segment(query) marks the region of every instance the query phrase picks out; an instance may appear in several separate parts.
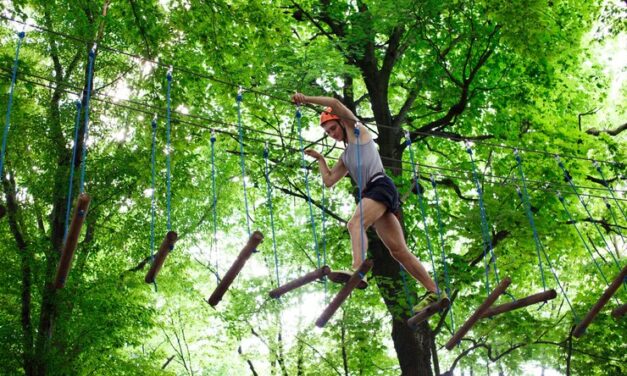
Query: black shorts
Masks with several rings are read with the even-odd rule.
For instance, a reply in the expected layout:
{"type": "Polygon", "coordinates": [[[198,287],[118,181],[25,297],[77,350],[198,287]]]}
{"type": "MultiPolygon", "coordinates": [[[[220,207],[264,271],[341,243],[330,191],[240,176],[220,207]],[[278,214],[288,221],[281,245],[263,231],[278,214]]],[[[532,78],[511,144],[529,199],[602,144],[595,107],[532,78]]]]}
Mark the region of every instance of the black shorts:
{"type": "Polygon", "coordinates": [[[362,197],[368,198],[384,204],[392,214],[397,214],[400,210],[400,200],[398,191],[391,178],[384,174],[376,174],[366,186],[362,192],[362,197]]]}

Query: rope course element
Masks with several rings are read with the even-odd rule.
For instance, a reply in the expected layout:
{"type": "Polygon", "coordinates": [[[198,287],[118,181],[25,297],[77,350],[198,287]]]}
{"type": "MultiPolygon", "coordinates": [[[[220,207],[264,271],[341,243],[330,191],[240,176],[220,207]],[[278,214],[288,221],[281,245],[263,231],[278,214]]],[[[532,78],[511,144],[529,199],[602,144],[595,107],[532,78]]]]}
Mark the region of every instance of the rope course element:
{"type": "Polygon", "coordinates": [[[485,261],[485,286],[487,296],[490,292],[489,273],[489,265],[492,261],[496,281],[499,285],[499,280],[498,269],[496,263],[496,258],[493,249],[488,222],[483,199],[483,192],[477,175],[475,162],[473,156],[473,152],[469,145],[467,145],[466,150],[470,157],[472,169],[472,174],[478,195],[481,220],[481,226],[483,241],[483,257],[485,261]],[[488,249],[490,254],[490,260],[486,256],[486,249],[488,249]]]}
{"type": "MultiPolygon", "coordinates": [[[[166,96],[166,198],[167,232],[161,244],[158,252],[156,256],[151,256],[151,266],[145,277],[145,283],[153,283],[157,290],[156,278],[164,263],[168,255],[174,248],[175,243],[178,239],[178,234],[171,230],[171,155],[172,151],[171,144],[171,117],[170,119],[172,72],[171,67],[166,74],[167,87],[166,96]]],[[[154,126],[156,130],[156,121],[154,126]]],[[[153,152],[154,154],[154,145],[153,152]]]]}
{"type": "Polygon", "coordinates": [[[219,257],[217,249],[217,200],[216,181],[215,158],[215,150],[216,134],[214,130],[212,130],[210,139],[211,145],[211,168],[212,190],[212,208],[213,230],[212,248],[214,251],[215,266],[214,264],[216,281],[218,284],[220,280],[219,271],[219,257]]]}
{"type": "MultiPolygon", "coordinates": [[[[13,67],[12,69],[11,80],[5,123],[2,139],[2,143],[0,155],[0,187],[4,179],[3,170],[5,162],[6,151],[8,135],[10,127],[10,121],[13,98],[16,79],[19,60],[19,53],[22,42],[25,36],[24,31],[17,33],[18,39],[13,67]]],[[[0,205],[0,218],[4,217],[7,209],[2,205],[0,205]]]]}
{"type": "MultiPolygon", "coordinates": [[[[310,221],[312,229],[314,247],[316,251],[317,261],[317,269],[306,274],[296,279],[278,287],[269,292],[270,297],[274,298],[278,298],[286,293],[303,286],[316,280],[325,280],[325,292],[326,290],[326,277],[330,275],[331,269],[326,265],[322,265],[318,240],[313,212],[313,208],[308,176],[309,172],[304,153],[304,145],[302,135],[301,122],[302,116],[299,105],[297,105],[295,114],[300,148],[299,149],[301,157],[301,166],[303,170],[310,216],[310,221]]],[[[325,259],[326,262],[326,254],[325,259]]]]}
{"type": "MultiPolygon", "coordinates": [[[[588,208],[585,202],[581,197],[572,181],[572,177],[558,156],[556,156],[556,160],[559,166],[562,170],[565,178],[569,184],[571,188],[578,198],[583,207],[591,220],[594,219],[588,208]]],[[[594,226],[602,240],[605,245],[608,252],[612,258],[616,266],[619,270],[622,269],[617,259],[613,253],[609,244],[606,240],[597,224],[593,222],[594,226]]]]}
{"type": "Polygon", "coordinates": [[[267,192],[267,196],[268,208],[270,216],[270,220],[272,235],[274,260],[275,272],[277,287],[280,286],[279,267],[277,251],[276,242],[276,235],[275,231],[273,210],[272,199],[272,189],[270,180],[269,175],[269,165],[268,163],[269,151],[267,143],[264,148],[263,156],[264,158],[264,174],[266,182],[267,192]]]}
{"type": "Polygon", "coordinates": [[[593,164],[595,168],[599,173],[600,174],[603,181],[603,185],[606,187],[619,210],[622,214],[624,219],[627,220],[627,216],[620,205],[619,204],[617,199],[614,193],[614,189],[610,186],[609,182],[605,177],[601,167],[599,163],[595,160],[593,164]]]}
{"type": "Polygon", "coordinates": [[[219,303],[230,286],[242,269],[247,261],[253,253],[257,252],[257,246],[263,241],[264,237],[262,233],[258,231],[251,232],[250,225],[250,219],[248,207],[246,185],[246,175],[244,159],[244,137],[241,116],[242,88],[240,87],[236,98],[240,151],[240,157],[242,176],[243,189],[246,214],[247,227],[249,236],[247,243],[241,251],[236,259],[220,281],[211,296],[209,297],[208,302],[213,308],[219,303]]]}
{"type": "MultiPolygon", "coordinates": [[[[79,189],[79,194],[73,217],[70,226],[65,229],[64,241],[58,266],[54,284],[55,288],[59,289],[64,287],[69,273],[81,230],[85,220],[91,199],[84,191],[84,186],[87,156],[87,151],[89,119],[89,110],[94,62],[96,55],[96,44],[89,52],[87,81],[85,89],[86,95],[84,99],[85,118],[83,126],[83,130],[81,170],[79,189]]],[[[76,137],[71,164],[71,178],[69,186],[71,187],[73,183],[73,172],[78,138],[76,137]]],[[[80,110],[76,118],[80,118],[80,110]]],[[[71,199],[71,190],[68,198],[71,199]]]]}
{"type": "Polygon", "coordinates": [[[606,284],[609,284],[608,280],[602,270],[600,266],[594,257],[594,256],[583,236],[576,224],[576,223],[566,205],[564,198],[559,191],[556,193],[559,199],[568,218],[570,223],[572,223],[579,237],[592,260],[598,271],[601,276],[606,284]]]}
{"type": "MultiPolygon", "coordinates": [[[[426,320],[434,314],[446,308],[450,305],[450,301],[448,297],[442,298],[440,288],[438,284],[438,276],[433,253],[433,249],[429,234],[429,228],[427,224],[427,215],[424,202],[424,198],[421,185],[419,184],[418,177],[418,173],[416,169],[417,164],[415,163],[411,140],[409,132],[405,133],[407,149],[409,150],[410,161],[412,168],[412,172],[413,182],[417,192],[418,200],[422,218],[423,227],[424,227],[423,231],[425,235],[427,246],[434,275],[434,281],[436,285],[437,300],[418,312],[414,312],[412,307],[412,316],[407,322],[409,326],[415,328],[416,326],[426,320]]],[[[403,278],[403,282],[405,283],[405,278],[403,278]]]]}
{"type": "MultiPolygon", "coordinates": [[[[152,132],[151,151],[151,217],[150,240],[150,249],[151,261],[154,261],[155,233],[156,207],[156,199],[155,192],[156,188],[155,184],[156,178],[156,141],[157,121],[155,116],[151,123],[152,132]]],[[[156,281],[156,280],[154,281],[155,291],[158,287],[156,281]]]]}
{"type": "Polygon", "coordinates": [[[310,218],[310,223],[312,228],[312,232],[314,245],[314,249],[316,250],[317,264],[317,268],[321,268],[321,259],[320,250],[313,211],[313,207],[309,182],[309,171],[305,157],[301,121],[302,115],[300,109],[300,105],[297,104],[295,118],[296,116],[297,127],[300,145],[301,160],[301,164],[303,171],[309,210],[310,218]]]}
{"type": "MultiPolygon", "coordinates": [[[[452,293],[450,285],[450,280],[448,270],[448,264],[445,253],[445,245],[443,235],[443,226],[441,217],[441,213],[439,201],[439,197],[437,189],[437,184],[433,175],[431,175],[430,178],[435,197],[435,201],[436,215],[438,223],[438,229],[441,251],[441,256],[443,267],[445,279],[446,289],[447,296],[451,297],[452,293]]],[[[452,302],[451,303],[449,311],[450,312],[451,328],[454,333],[455,331],[455,325],[453,309],[452,302]]]]}
{"type": "Polygon", "coordinates": [[[315,325],[320,328],[324,327],[329,320],[353,291],[356,288],[360,285],[366,285],[364,278],[373,265],[373,260],[366,259],[365,240],[365,233],[363,217],[362,192],[363,186],[361,171],[361,154],[360,149],[362,144],[360,142],[360,126],[357,122],[354,127],[354,133],[356,141],[355,147],[356,151],[357,167],[357,181],[359,209],[360,225],[361,255],[362,262],[346,283],[325,309],[317,320],[315,325]]]}
{"type": "MultiPolygon", "coordinates": [[[[92,99],[105,103],[105,104],[141,113],[147,115],[152,115],[151,111],[157,108],[148,104],[130,100],[123,101],[139,106],[147,108],[147,110],[122,104],[120,101],[106,100],[101,98],[112,98],[103,94],[99,94],[100,98],[96,97],[92,99]]],[[[422,167],[429,170],[438,177],[445,179],[466,179],[466,174],[471,172],[461,169],[447,168],[423,164],[422,167]],[[441,171],[447,171],[451,173],[461,173],[463,176],[440,173],[435,173],[430,170],[441,171]]],[[[229,123],[201,116],[186,114],[176,113],[182,117],[177,117],[177,122],[181,124],[207,130],[211,130],[212,128],[199,123],[186,120],[183,117],[187,117],[221,125],[227,127],[236,127],[229,123]]],[[[563,187],[560,183],[527,179],[527,182],[536,184],[535,190],[550,192],[563,187]]],[[[482,174],[481,177],[502,181],[496,184],[504,186],[511,185],[516,186],[517,182],[508,177],[489,174],[482,174]]],[[[21,78],[22,81],[49,89],[54,89],[56,83],[46,78],[31,74],[23,74],[49,82],[50,84],[44,84],[34,81],[21,78]]],[[[280,137],[291,139],[291,137],[258,130],[254,132],[266,135],[273,139],[280,137]]],[[[245,135],[244,138],[254,143],[262,143],[269,142],[268,139],[262,139],[245,135]]],[[[594,191],[605,191],[605,188],[601,188],[579,185],[578,188],[594,191]]],[[[592,194],[580,193],[580,196],[585,197],[605,199],[612,198],[592,194]]],[[[274,146],[281,147],[291,152],[297,152],[300,150],[271,142],[270,144],[274,146]]],[[[233,137],[237,137],[237,135],[227,130],[221,129],[216,132],[233,137]]],[[[396,158],[381,157],[386,161],[399,162],[396,158]]],[[[627,202],[627,199],[616,197],[617,201],[627,202]]],[[[521,150],[531,152],[536,151],[519,148],[521,150]]],[[[400,161],[401,165],[409,163],[405,161],[400,161]]],[[[73,92],[69,90],[65,90],[66,93],[72,94],[73,92]]],[[[318,142],[308,142],[319,146],[318,142]]],[[[626,192],[622,190],[614,190],[614,192],[626,192]]],[[[505,148],[514,149],[514,147],[504,146],[505,148]]],[[[564,194],[574,194],[569,192],[564,192],[564,194]]],[[[0,70],[7,70],[0,66],[0,70]]],[[[552,156],[556,155],[553,153],[548,153],[552,156]]],[[[602,161],[602,162],[613,163],[615,162],[602,161]]],[[[403,172],[408,170],[401,169],[403,172]]],[[[70,87],[72,90],[76,87],[70,87]]],[[[577,157],[568,157],[575,159],[577,157]]]]}
{"type": "MultiPolygon", "coordinates": [[[[152,64],[156,66],[163,67],[174,66],[179,71],[194,77],[206,79],[220,84],[236,88],[242,86],[232,82],[218,78],[214,76],[192,70],[182,66],[174,65],[171,63],[147,59],[145,57],[101,44],[100,48],[131,58],[136,61],[152,64]]],[[[23,21],[4,15],[0,15],[0,19],[2,19],[26,26],[35,30],[64,38],[75,42],[82,45],[91,42],[86,39],[52,30],[41,26],[23,21]]],[[[482,140],[474,140],[473,143],[484,145],[491,148],[504,148],[512,150],[516,148],[522,151],[552,156],[556,154],[550,151],[538,150],[487,142],[482,140]]],[[[271,99],[286,103],[293,103],[285,96],[279,96],[248,86],[245,90],[271,99]]],[[[398,128],[388,125],[365,121],[360,122],[365,125],[373,125],[379,128],[386,128],[398,130],[398,128]]],[[[435,136],[431,133],[412,130],[412,134],[419,136],[435,136]]],[[[563,155],[564,158],[593,161],[593,159],[584,157],[563,155]]],[[[602,160],[597,161],[609,164],[617,164],[617,162],[602,160]]]]}
{"type": "Polygon", "coordinates": [[[71,207],[73,196],[72,192],[73,190],[75,166],[78,143],[79,130],[80,124],[81,109],[82,107],[80,99],[75,102],[77,112],[75,122],[73,143],[72,154],[72,158],[70,162],[70,171],[68,187],[68,194],[66,206],[66,213],[64,227],[64,240],[67,235],[69,224],[69,220],[71,212],[71,207]]]}
{"type": "MultiPolygon", "coordinates": [[[[532,229],[534,239],[539,259],[539,266],[541,273],[544,291],[546,292],[546,284],[543,271],[541,258],[540,257],[540,251],[544,256],[546,261],[553,276],[573,315],[574,320],[578,321],[577,314],[572,305],[562,285],[555,269],[552,264],[544,247],[540,240],[531,209],[531,205],[525,182],[525,176],[522,167],[522,160],[517,150],[515,150],[514,153],[517,163],[519,173],[521,180],[523,183],[523,190],[517,189],[517,193],[523,202],[528,220],[532,229]]],[[[554,290],[548,290],[549,293],[554,290]]]]}
{"type": "Polygon", "coordinates": [[[523,202],[529,220],[531,225],[534,237],[543,286],[543,292],[531,295],[524,298],[500,305],[495,307],[491,307],[483,313],[482,318],[488,318],[500,314],[541,302],[545,303],[549,300],[554,299],[557,295],[554,289],[547,290],[540,254],[541,245],[531,211],[531,207],[528,198],[524,176],[519,155],[516,153],[518,168],[523,184],[524,192],[519,189],[517,191],[520,198],[523,202]]]}
{"type": "Polygon", "coordinates": [[[247,195],[246,178],[245,160],[244,153],[244,136],[242,124],[241,111],[241,103],[243,99],[243,90],[240,86],[236,99],[237,107],[238,131],[239,136],[240,156],[240,161],[242,177],[243,188],[245,209],[246,213],[246,217],[247,229],[249,238],[251,234],[247,195]]]}
{"type": "MultiPolygon", "coordinates": [[[[627,278],[627,266],[625,266],[604,292],[595,305],[591,309],[584,318],[575,328],[572,333],[576,337],[581,337],[585,332],[587,328],[605,305],[615,293],[619,287],[627,278]]],[[[624,304],[615,309],[612,313],[615,318],[617,318],[624,315],[626,309],[624,304]]]]}

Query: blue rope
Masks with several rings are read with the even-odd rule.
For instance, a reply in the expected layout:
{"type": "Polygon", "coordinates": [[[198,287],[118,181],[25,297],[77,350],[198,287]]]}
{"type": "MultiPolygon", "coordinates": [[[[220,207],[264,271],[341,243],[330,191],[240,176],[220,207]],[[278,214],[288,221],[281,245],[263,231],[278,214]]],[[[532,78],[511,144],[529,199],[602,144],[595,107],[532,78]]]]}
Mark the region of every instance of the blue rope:
{"type": "Polygon", "coordinates": [[[321,266],[321,258],[314,217],[313,208],[308,178],[309,172],[305,158],[304,150],[304,146],[301,129],[301,121],[302,115],[300,111],[300,107],[298,105],[296,111],[297,126],[299,138],[300,147],[301,155],[301,165],[304,170],[306,190],[309,208],[310,218],[312,229],[314,244],[316,250],[317,260],[317,267],[320,268],[321,266]]]}
{"type": "Polygon", "coordinates": [[[12,73],[12,77],[8,101],[8,106],[6,116],[2,142],[2,149],[0,155],[0,182],[3,178],[3,170],[8,136],[10,125],[10,118],[14,91],[16,79],[17,70],[19,61],[19,52],[21,44],[25,35],[25,32],[18,32],[18,40],[12,73]]]}
{"type": "Polygon", "coordinates": [[[617,206],[619,210],[622,214],[624,219],[627,220],[627,216],[623,210],[614,194],[614,192],[609,183],[606,179],[598,162],[594,161],[594,165],[596,169],[599,173],[600,174],[604,184],[608,190],[617,206]]]}
{"type": "Polygon", "coordinates": [[[560,202],[561,202],[565,212],[572,223],[574,228],[575,228],[578,235],[591,258],[606,284],[609,285],[609,283],[605,275],[601,269],[594,256],[592,252],[588,246],[583,236],[579,230],[573,218],[568,210],[566,206],[564,197],[557,191],[558,198],[560,202]]]}
{"type": "Polygon", "coordinates": [[[171,151],[172,153],[171,146],[171,93],[172,71],[171,67],[166,74],[167,84],[167,90],[166,99],[167,103],[166,124],[166,148],[167,152],[166,157],[166,173],[167,195],[167,230],[171,232],[171,151]]]}
{"type": "MultiPolygon", "coordinates": [[[[364,262],[366,258],[366,254],[364,244],[364,229],[363,216],[362,193],[362,186],[363,184],[362,179],[361,166],[360,139],[359,141],[360,133],[360,129],[357,123],[354,128],[354,134],[356,138],[356,147],[358,179],[357,180],[358,190],[358,194],[360,217],[360,226],[361,248],[362,262],[364,262]]],[[[359,276],[363,278],[363,274],[359,276]]]]}
{"type": "Polygon", "coordinates": [[[401,276],[403,283],[404,290],[407,303],[408,303],[410,312],[414,315],[413,309],[413,305],[414,307],[412,296],[410,293],[409,288],[407,282],[406,272],[403,267],[399,262],[399,272],[401,276]]]}
{"type": "MultiPolygon", "coordinates": [[[[327,266],[327,253],[326,230],[326,207],[327,207],[326,203],[325,192],[326,188],[322,179],[322,184],[321,188],[322,196],[322,212],[321,216],[322,230],[322,249],[323,259],[322,264],[327,266]]],[[[327,289],[327,282],[328,284],[327,278],[324,278],[324,291],[326,297],[327,289]]]]}
{"type": "Polygon", "coordinates": [[[269,177],[269,171],[268,160],[269,152],[267,143],[266,143],[263,154],[264,158],[265,166],[264,172],[266,183],[267,188],[268,206],[270,217],[273,244],[274,262],[277,286],[280,286],[279,270],[278,263],[278,258],[277,251],[275,230],[273,213],[272,196],[272,192],[271,183],[269,177]]]}
{"type": "Polygon", "coordinates": [[[215,132],[213,129],[211,132],[211,166],[212,186],[213,228],[213,247],[215,259],[215,271],[216,281],[218,284],[220,280],[219,273],[219,259],[217,249],[217,200],[216,183],[215,160],[215,149],[214,145],[216,140],[215,132]]]}
{"type": "Polygon", "coordinates": [[[435,281],[437,292],[438,300],[441,294],[440,289],[438,285],[438,278],[433,253],[432,246],[429,234],[429,230],[426,219],[427,216],[423,198],[423,193],[421,188],[419,184],[418,177],[416,170],[416,166],[413,153],[411,139],[409,133],[410,132],[406,132],[406,144],[409,151],[410,159],[410,163],[412,167],[413,176],[413,180],[416,187],[419,204],[422,216],[422,220],[429,253],[432,265],[435,281]]]}
{"type": "Polygon", "coordinates": [[[500,284],[496,262],[496,258],[493,251],[492,243],[485,210],[485,206],[483,200],[483,193],[479,181],[473,156],[472,149],[468,146],[466,150],[470,157],[472,169],[473,179],[475,183],[478,194],[481,219],[481,225],[484,244],[483,251],[483,255],[485,260],[486,292],[488,296],[490,294],[489,273],[489,263],[493,262],[494,271],[497,284],[500,284]],[[486,254],[486,247],[490,251],[491,259],[487,261],[486,254]]]}
{"type": "Polygon", "coordinates": [[[70,169],[69,184],[67,201],[66,206],[66,211],[64,231],[64,239],[66,238],[69,225],[69,221],[71,209],[72,197],[74,175],[78,141],[78,134],[80,122],[81,110],[82,105],[80,99],[76,101],[77,114],[76,115],[75,122],[72,157],[70,164],[70,169]]]}
{"type": "MultiPolygon", "coordinates": [[[[568,182],[573,191],[576,195],[584,208],[590,219],[592,220],[593,218],[588,208],[583,199],[579,194],[575,186],[572,181],[572,179],[569,173],[565,168],[559,157],[556,157],[558,164],[562,170],[565,178],[568,182]]],[[[607,248],[608,252],[612,258],[619,271],[621,270],[621,266],[617,259],[614,255],[608,243],[602,233],[597,224],[593,222],[593,224],[603,242],[607,248]]]]}
{"type": "MultiPolygon", "coordinates": [[[[445,248],[443,236],[443,226],[441,218],[441,214],[440,210],[439,199],[436,182],[434,177],[435,176],[431,175],[431,183],[434,190],[435,195],[435,199],[437,218],[438,222],[439,234],[441,249],[441,255],[444,271],[446,287],[446,292],[449,297],[451,297],[450,278],[449,278],[447,262],[445,252],[445,248]]],[[[450,315],[452,330],[452,332],[455,332],[455,324],[454,320],[453,307],[451,302],[450,311],[450,315]]]]}
{"type": "Polygon", "coordinates": [[[526,184],[524,173],[522,167],[521,157],[520,156],[517,149],[515,149],[514,152],[519,174],[522,184],[523,189],[522,191],[517,187],[517,193],[519,197],[522,201],[529,221],[532,228],[533,236],[535,242],[539,268],[540,269],[543,288],[544,291],[546,291],[546,284],[540,250],[541,247],[539,238],[531,210],[531,206],[527,189],[526,184]]]}
{"type": "Polygon", "coordinates": [[[151,158],[151,234],[150,240],[151,260],[154,261],[155,235],[156,204],[155,192],[156,188],[155,186],[156,176],[156,138],[157,122],[155,117],[152,121],[151,125],[152,129],[152,135],[151,158]]]}
{"type": "Polygon", "coordinates": [[[242,91],[241,88],[236,97],[237,107],[238,129],[239,136],[240,152],[240,162],[241,166],[243,187],[245,208],[246,212],[246,219],[249,238],[251,234],[249,214],[248,205],[246,183],[246,176],[244,158],[244,148],[243,131],[241,115],[241,103],[243,98],[242,95],[242,91]]]}
{"type": "Polygon", "coordinates": [[[89,130],[89,106],[91,94],[92,79],[93,73],[93,68],[95,57],[95,53],[96,45],[90,50],[89,54],[88,73],[86,89],[85,111],[85,115],[83,135],[82,160],[81,172],[80,181],[80,188],[79,192],[82,193],[84,192],[84,186],[86,167],[87,150],[89,130]]]}

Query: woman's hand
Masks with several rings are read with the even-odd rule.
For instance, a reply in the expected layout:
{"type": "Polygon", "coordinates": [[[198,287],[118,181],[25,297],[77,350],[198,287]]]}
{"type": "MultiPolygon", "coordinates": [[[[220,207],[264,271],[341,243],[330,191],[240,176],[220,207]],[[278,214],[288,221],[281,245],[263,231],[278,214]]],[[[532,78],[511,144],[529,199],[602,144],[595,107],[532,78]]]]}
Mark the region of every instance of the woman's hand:
{"type": "Polygon", "coordinates": [[[293,103],[298,104],[306,103],[306,97],[304,94],[296,92],[291,98],[293,103]]]}
{"type": "Polygon", "coordinates": [[[308,149],[304,151],[305,154],[316,159],[317,160],[318,160],[324,157],[318,152],[312,149],[308,149]]]}

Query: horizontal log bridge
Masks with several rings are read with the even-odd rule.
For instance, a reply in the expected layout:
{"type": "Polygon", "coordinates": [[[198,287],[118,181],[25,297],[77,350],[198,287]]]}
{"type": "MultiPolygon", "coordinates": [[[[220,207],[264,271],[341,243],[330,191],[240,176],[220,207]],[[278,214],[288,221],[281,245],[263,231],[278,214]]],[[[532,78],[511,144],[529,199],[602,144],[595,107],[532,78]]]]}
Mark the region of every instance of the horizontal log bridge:
{"type": "Polygon", "coordinates": [[[237,258],[220,282],[208,300],[209,304],[214,307],[220,302],[224,295],[251,255],[255,251],[257,246],[262,242],[264,238],[261,232],[255,230],[251,235],[247,243],[241,251],[237,258]]]}
{"type": "Polygon", "coordinates": [[[612,316],[617,319],[623,316],[627,313],[627,304],[624,304],[616,308],[612,311],[612,316]]]}
{"type": "Polygon", "coordinates": [[[347,298],[350,294],[357,286],[365,275],[373,267],[373,260],[366,259],[359,267],[326,308],[316,322],[316,326],[321,328],[325,326],[328,321],[347,298]]]}
{"type": "Polygon", "coordinates": [[[330,273],[330,269],[327,265],[323,266],[323,267],[306,274],[299,278],[276,288],[269,292],[270,297],[274,298],[278,298],[288,292],[298,288],[309,283],[322,278],[330,273]]]}
{"type": "Polygon", "coordinates": [[[164,238],[160,246],[159,250],[157,254],[153,260],[150,268],[146,275],[145,280],[146,283],[153,283],[155,280],[164,263],[167,256],[174,247],[175,244],[178,239],[177,233],[173,231],[169,231],[164,238]]]}
{"type": "Polygon", "coordinates": [[[438,312],[446,308],[450,305],[450,299],[445,297],[429,305],[422,310],[418,312],[412,317],[408,319],[407,323],[410,327],[415,329],[418,325],[426,320],[438,312]]]}
{"type": "Polygon", "coordinates": [[[499,314],[507,312],[532,305],[541,302],[545,302],[552,299],[556,298],[557,294],[555,290],[552,289],[539,293],[508,303],[503,304],[495,307],[492,307],[485,311],[481,318],[487,318],[495,316],[499,314]]]}
{"type": "Polygon", "coordinates": [[[91,199],[89,195],[83,193],[79,195],[75,208],[70,226],[69,226],[63,246],[60,260],[58,266],[54,284],[55,289],[59,289],[64,287],[67,279],[77,245],[79,236],[86,217],[91,199]]]}
{"type": "Polygon", "coordinates": [[[499,296],[503,294],[507,288],[511,283],[511,278],[505,277],[486,299],[458,330],[446,344],[445,346],[448,350],[452,350],[482,316],[492,305],[497,300],[499,296]]]}
{"type": "Polygon", "coordinates": [[[576,337],[581,337],[584,333],[586,329],[600,311],[614,294],[625,279],[627,275],[627,266],[625,266],[604,292],[597,302],[586,315],[582,321],[574,328],[573,335],[576,337]]]}

